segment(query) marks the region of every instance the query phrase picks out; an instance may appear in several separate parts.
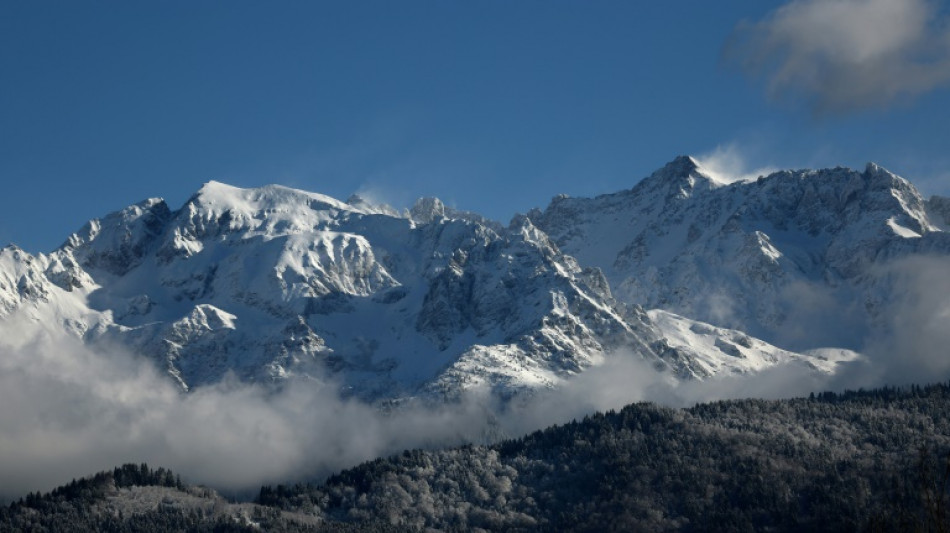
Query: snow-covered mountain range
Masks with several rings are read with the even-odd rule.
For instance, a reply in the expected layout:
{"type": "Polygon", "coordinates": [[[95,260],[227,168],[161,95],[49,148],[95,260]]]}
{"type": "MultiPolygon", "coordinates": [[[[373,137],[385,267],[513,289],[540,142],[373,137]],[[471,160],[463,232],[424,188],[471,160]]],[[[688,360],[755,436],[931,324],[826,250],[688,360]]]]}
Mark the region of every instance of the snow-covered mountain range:
{"type": "Polygon", "coordinates": [[[64,331],[90,345],[129,350],[152,358],[184,389],[216,382],[233,373],[243,380],[279,383],[291,376],[333,376],[348,393],[375,401],[413,396],[450,397],[478,386],[502,396],[557,385],[619,353],[634,353],[656,369],[682,379],[701,379],[719,374],[755,372],[782,363],[800,364],[819,372],[834,372],[838,364],[857,356],[848,350],[810,350],[829,346],[855,348],[853,331],[825,337],[816,332],[810,344],[787,333],[809,327],[795,299],[815,292],[853,315],[855,306],[873,324],[889,277],[874,270],[882,261],[919,254],[950,252],[950,200],[935,197],[926,202],[909,182],[872,164],[863,173],[845,169],[781,172],[757,180],[728,183],[712,176],[691,158],[680,157],[628,190],[591,199],[556,197],[548,208],[515,216],[508,226],[424,198],[403,212],[354,197],[344,202],[323,195],[276,186],[242,189],[211,181],[176,211],[160,199],[150,199],[89,222],[52,253],[33,255],[12,245],[0,251],[0,322],[23,316],[50,330],[64,331]]]}
{"type": "Polygon", "coordinates": [[[422,200],[409,213],[400,214],[353,198],[348,204],[325,196],[274,186],[245,190],[211,182],[175,212],[159,199],[150,199],[89,223],[54,252],[34,256],[12,246],[0,252],[2,314],[25,314],[50,327],[62,327],[89,343],[116,345],[153,357],[185,388],[215,382],[232,372],[244,380],[278,381],[290,375],[334,374],[357,395],[377,399],[425,393],[454,395],[463,389],[485,384],[505,394],[526,388],[549,386],[602,360],[606,351],[627,346],[659,366],[658,335],[642,310],[615,304],[599,270],[581,268],[574,259],[561,253],[526,217],[517,217],[507,229],[465,213],[455,213],[434,199],[422,200]]]}

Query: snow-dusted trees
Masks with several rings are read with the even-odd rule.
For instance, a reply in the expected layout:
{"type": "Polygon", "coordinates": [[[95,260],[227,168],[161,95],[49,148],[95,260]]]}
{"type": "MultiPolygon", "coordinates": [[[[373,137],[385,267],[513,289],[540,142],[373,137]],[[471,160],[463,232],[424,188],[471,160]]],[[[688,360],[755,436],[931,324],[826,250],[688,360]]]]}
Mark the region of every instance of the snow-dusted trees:
{"type": "Polygon", "coordinates": [[[914,526],[947,522],[947,481],[933,460],[922,470],[919,450],[926,449],[931,456],[950,452],[950,387],[940,386],[902,390],[886,389],[839,394],[825,393],[809,399],[780,401],[750,400],[714,402],[682,411],[641,403],[489,447],[476,446],[438,452],[411,451],[385,460],[380,459],[333,476],[323,486],[266,489],[267,494],[284,494],[261,502],[305,509],[315,506],[325,517],[346,522],[372,520],[404,527],[506,530],[710,530],[725,531],[777,529],[852,530],[882,526],[914,526]]]}
{"type": "Polygon", "coordinates": [[[128,465],[71,483],[47,495],[32,494],[0,511],[0,531],[165,531],[169,530],[216,531],[249,530],[251,522],[273,531],[401,531],[434,528],[449,531],[589,531],[794,530],[947,531],[950,519],[950,386],[933,386],[817,395],[809,399],[721,401],[681,410],[640,403],[491,446],[469,446],[443,451],[410,451],[385,459],[378,459],[332,476],[324,484],[262,487],[254,510],[224,515],[162,504],[141,514],[103,513],[110,490],[141,485],[159,486],[194,496],[196,489],[183,486],[171,472],[142,465],[128,465]]]}

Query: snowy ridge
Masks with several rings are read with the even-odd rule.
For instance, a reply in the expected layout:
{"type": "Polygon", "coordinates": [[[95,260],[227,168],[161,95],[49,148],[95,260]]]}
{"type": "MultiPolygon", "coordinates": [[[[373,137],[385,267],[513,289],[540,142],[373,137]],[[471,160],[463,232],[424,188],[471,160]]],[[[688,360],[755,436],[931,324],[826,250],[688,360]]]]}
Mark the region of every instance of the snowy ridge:
{"type": "Polygon", "coordinates": [[[758,372],[774,366],[791,364],[802,365],[814,370],[826,373],[834,373],[839,363],[853,361],[861,357],[857,352],[840,349],[819,349],[805,355],[781,349],[737,330],[718,328],[709,324],[689,319],[661,310],[652,310],[647,313],[662,333],[664,340],[672,347],[686,356],[683,360],[683,372],[700,379],[718,375],[748,374],[758,372]]]}
{"type": "Polygon", "coordinates": [[[943,212],[945,202],[937,197],[927,204],[911,183],[872,163],[862,172],[841,168],[812,171],[783,171],[753,180],[722,184],[707,177],[692,158],[679,157],[631,189],[594,198],[556,197],[545,211],[533,210],[528,216],[563,249],[583,264],[602,268],[618,300],[666,310],[720,326],[739,329],[790,348],[805,349],[825,345],[854,346],[863,329],[883,318],[875,314],[890,290],[887,277],[875,273],[875,269],[891,260],[928,253],[944,255],[950,253],[950,235],[940,230],[946,220],[933,220],[930,215],[943,212]],[[802,301],[821,297],[829,315],[849,316],[854,323],[820,332],[809,323],[802,301]],[[865,309],[851,309],[855,302],[866,302],[865,309]]]}
{"type": "Polygon", "coordinates": [[[429,197],[403,213],[353,196],[347,201],[276,185],[247,190],[211,181],[176,211],[160,199],[149,199],[88,223],[51,254],[32,255],[12,246],[0,251],[0,317],[21,316],[89,342],[123,347],[154,359],[184,389],[216,382],[231,372],[244,380],[278,384],[294,376],[338,379],[345,393],[377,401],[419,396],[449,399],[474,388],[503,397],[557,385],[605,361],[615,350],[637,353],[653,367],[685,379],[703,379],[720,374],[753,373],[789,361],[825,373],[855,356],[848,352],[793,353],[740,332],[683,318],[689,316],[722,326],[701,298],[722,295],[749,315],[728,315],[745,330],[768,332],[767,326],[782,324],[780,295],[795,279],[843,280],[870,241],[877,253],[894,254],[932,244],[940,225],[930,221],[918,193],[905,181],[872,165],[862,174],[844,169],[780,173],[760,180],[732,182],[703,170],[692,158],[678,158],[631,190],[590,199],[556,198],[547,210],[516,216],[507,227],[473,213],[456,211],[429,197]],[[644,312],[639,303],[679,313],[644,312]]]}
{"type": "Polygon", "coordinates": [[[373,400],[421,394],[451,397],[471,387],[485,387],[503,397],[527,389],[552,386],[598,362],[612,349],[624,346],[663,367],[652,347],[659,338],[646,317],[613,303],[604,277],[559,252],[527,218],[516,219],[507,229],[473,215],[448,210],[435,201],[420,202],[411,215],[276,186],[245,190],[210,182],[176,212],[159,199],[145,201],[89,223],[52,254],[33,256],[13,247],[0,251],[0,296],[5,314],[21,313],[52,328],[63,327],[88,342],[124,346],[154,358],[184,389],[217,381],[230,372],[250,381],[279,382],[288,377],[331,374],[350,393],[373,400]]]}

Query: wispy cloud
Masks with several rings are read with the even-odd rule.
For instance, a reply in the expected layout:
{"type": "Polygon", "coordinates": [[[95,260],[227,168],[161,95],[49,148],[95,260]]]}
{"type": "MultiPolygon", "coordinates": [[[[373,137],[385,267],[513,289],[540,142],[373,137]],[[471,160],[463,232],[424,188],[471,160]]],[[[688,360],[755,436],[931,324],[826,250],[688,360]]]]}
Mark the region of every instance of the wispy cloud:
{"type": "Polygon", "coordinates": [[[726,61],[737,65],[751,76],[765,79],[771,97],[804,97],[818,114],[846,113],[887,106],[896,100],[915,96],[950,84],[950,34],[946,18],[940,18],[935,5],[927,0],[794,0],[775,10],[762,21],[739,23],[723,50],[726,61]]]}
{"type": "Polygon", "coordinates": [[[950,301],[947,297],[950,292],[950,258],[943,256],[928,256],[918,255],[895,261],[879,268],[892,287],[884,304],[883,315],[885,327],[874,331],[868,336],[866,352],[875,365],[877,381],[895,384],[917,383],[948,379],[950,375],[950,355],[947,350],[950,345],[950,301]]]}
{"type": "Polygon", "coordinates": [[[173,468],[189,481],[248,494],[266,483],[314,479],[373,458],[416,447],[441,447],[496,439],[502,435],[514,436],[600,410],[619,408],[633,401],[652,400],[680,406],[709,398],[807,393],[816,383],[803,378],[799,371],[775,372],[764,391],[758,378],[737,378],[680,384],[668,373],[658,373],[637,354],[619,352],[609,356],[606,363],[582,373],[557,390],[544,391],[503,408],[485,391],[475,391],[452,405],[409,404],[386,413],[367,403],[342,399],[331,382],[297,381],[278,391],[230,380],[183,394],[147,360],[124,353],[94,352],[75,339],[53,336],[19,322],[0,334],[0,443],[0,498],[15,498],[33,490],[48,490],[71,479],[126,462],[141,462],[173,468]]]}
{"type": "Polygon", "coordinates": [[[594,412],[620,408],[633,402],[648,401],[674,407],[688,407],[698,403],[725,399],[750,398],[776,399],[806,396],[809,392],[827,390],[833,376],[818,373],[800,364],[793,363],[775,366],[755,374],[722,375],[704,380],[677,380],[668,372],[658,372],[639,355],[621,350],[610,354],[602,365],[589,369],[556,389],[543,391],[528,401],[512,406],[499,417],[499,421],[509,434],[516,435],[554,424],[577,419],[594,412]]]}

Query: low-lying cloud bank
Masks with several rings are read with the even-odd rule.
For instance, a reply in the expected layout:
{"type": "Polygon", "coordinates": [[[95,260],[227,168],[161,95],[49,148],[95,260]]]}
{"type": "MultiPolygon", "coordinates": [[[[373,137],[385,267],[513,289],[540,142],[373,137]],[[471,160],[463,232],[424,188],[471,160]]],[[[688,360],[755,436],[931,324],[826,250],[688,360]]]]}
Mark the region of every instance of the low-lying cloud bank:
{"type": "MultiPolygon", "coordinates": [[[[636,354],[615,353],[604,365],[584,372],[558,390],[546,391],[502,409],[492,398],[477,391],[453,406],[408,405],[387,412],[353,399],[341,399],[334,384],[310,380],[293,381],[278,392],[233,380],[183,393],[149,361],[129,354],[92,351],[75,339],[51,337],[48,333],[20,326],[17,338],[6,333],[0,353],[0,468],[1,498],[14,498],[34,490],[46,490],[77,477],[127,462],[143,462],[176,470],[189,481],[231,491],[252,492],[262,484],[314,479],[373,458],[415,447],[448,446],[518,435],[595,412],[647,399],[681,406],[711,398],[771,394],[779,389],[756,380],[736,379],[687,384],[676,383],[668,374],[659,374],[636,354]]],[[[776,372],[776,378],[791,380],[790,374],[776,372]]]]}
{"type": "MultiPolygon", "coordinates": [[[[144,462],[173,469],[188,480],[229,491],[252,493],[262,484],[314,479],[373,458],[415,447],[448,446],[515,436],[600,410],[618,408],[632,401],[652,400],[679,406],[720,397],[775,395],[779,390],[765,375],[753,380],[739,378],[683,384],[657,372],[636,354],[616,353],[603,365],[583,373],[558,390],[545,391],[503,409],[486,394],[475,392],[457,404],[447,406],[409,405],[387,412],[353,399],[341,399],[334,384],[300,379],[277,391],[232,380],[182,393],[148,361],[128,354],[96,352],[69,338],[54,338],[36,331],[28,342],[0,348],[0,480],[0,498],[15,498],[34,490],[48,490],[71,479],[127,462],[144,462]]],[[[797,393],[810,389],[801,382],[814,377],[799,368],[795,375],[774,371],[775,380],[795,381],[797,393]]]]}
{"type": "Polygon", "coordinates": [[[294,381],[278,392],[232,380],[182,393],[147,360],[122,353],[94,352],[72,339],[52,337],[34,330],[28,341],[0,347],[0,474],[0,497],[18,497],[31,490],[47,490],[70,479],[126,462],[140,462],[169,467],[192,481],[228,490],[253,490],[261,485],[328,474],[343,467],[408,447],[455,444],[477,438],[488,417],[475,401],[444,408],[411,408],[388,414],[359,401],[341,399],[334,385],[315,381],[294,381]]]}
{"type": "Polygon", "coordinates": [[[654,401],[679,407],[716,399],[751,397],[776,398],[799,396],[816,391],[942,380],[950,377],[950,321],[950,259],[921,257],[887,266],[893,292],[884,312],[886,327],[872,331],[867,340],[864,360],[850,364],[835,376],[820,376],[799,365],[773,368],[753,376],[734,376],[698,382],[677,382],[667,373],[659,373],[635,354],[615,353],[602,365],[582,373],[557,390],[545,391],[501,408],[486,394],[475,392],[455,406],[409,405],[387,412],[353,399],[341,399],[333,382],[296,381],[277,392],[232,380],[182,393],[150,361],[125,353],[92,351],[73,338],[56,338],[32,325],[6,322],[0,335],[0,480],[0,498],[15,498],[33,490],[47,490],[71,479],[129,461],[173,468],[189,481],[232,491],[253,491],[262,484],[314,479],[371,458],[415,447],[446,446],[512,436],[637,401],[654,401]]]}

